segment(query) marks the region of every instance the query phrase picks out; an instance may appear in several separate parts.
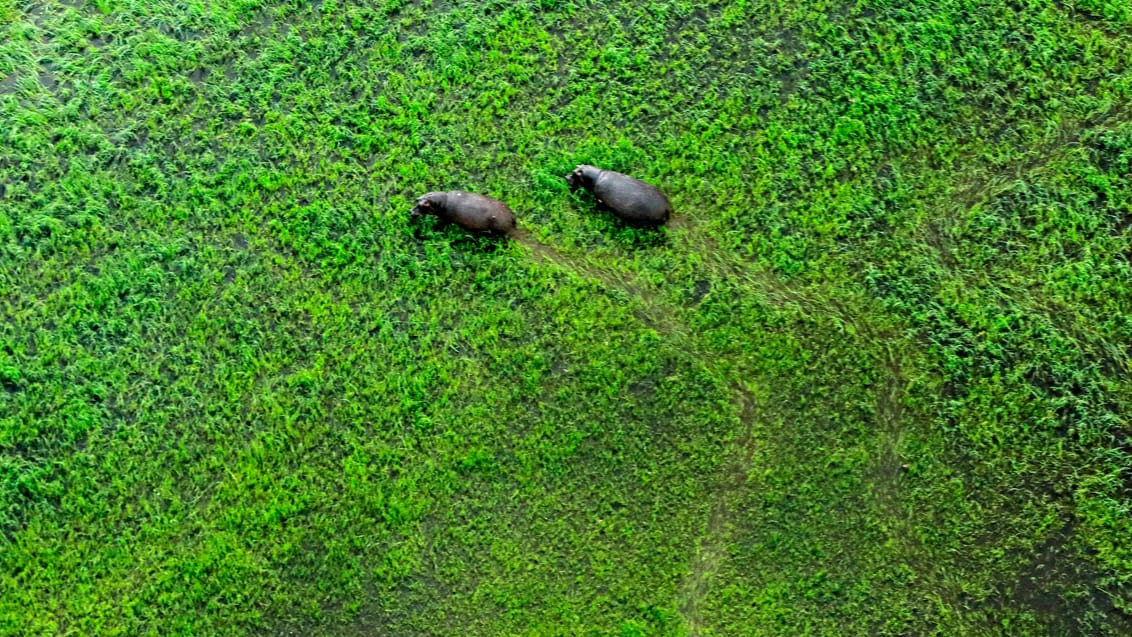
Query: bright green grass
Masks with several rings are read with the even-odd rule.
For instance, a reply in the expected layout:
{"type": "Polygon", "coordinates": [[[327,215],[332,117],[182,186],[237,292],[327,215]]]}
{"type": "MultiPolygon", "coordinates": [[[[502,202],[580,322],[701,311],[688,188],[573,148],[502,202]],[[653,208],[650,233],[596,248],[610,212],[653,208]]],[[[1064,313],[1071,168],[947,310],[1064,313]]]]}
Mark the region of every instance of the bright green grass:
{"type": "Polygon", "coordinates": [[[309,2],[100,0],[67,3],[0,0],[0,634],[10,635],[1116,635],[1132,633],[1132,179],[1132,7],[1120,0],[1043,1],[759,2],[309,2]],[[622,170],[665,186],[680,218],[659,233],[628,229],[568,191],[560,176],[582,161],[622,170]],[[416,193],[453,187],[506,199],[533,237],[520,242],[480,239],[406,214],[416,193]]]}

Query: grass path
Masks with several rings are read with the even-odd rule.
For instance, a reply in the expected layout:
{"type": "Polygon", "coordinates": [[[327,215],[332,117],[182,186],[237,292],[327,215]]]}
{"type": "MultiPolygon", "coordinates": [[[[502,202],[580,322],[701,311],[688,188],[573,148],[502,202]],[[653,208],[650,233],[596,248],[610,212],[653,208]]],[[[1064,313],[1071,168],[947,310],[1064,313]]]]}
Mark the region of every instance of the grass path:
{"type": "Polygon", "coordinates": [[[699,637],[706,624],[701,612],[701,605],[711,589],[712,582],[726,556],[732,522],[731,509],[734,505],[735,496],[747,486],[749,473],[754,467],[757,451],[754,429],[754,424],[757,417],[755,399],[748,391],[739,390],[737,400],[739,405],[742,430],[729,451],[731,458],[720,478],[714,505],[703,534],[698,540],[691,560],[688,575],[680,587],[679,606],[689,636],[699,637]]]}
{"type": "MultiPolygon", "coordinates": [[[[740,427],[727,453],[728,458],[718,479],[711,513],[692,550],[688,575],[680,586],[678,606],[689,635],[699,636],[705,624],[699,607],[709,592],[713,578],[726,558],[731,520],[730,508],[734,505],[735,495],[746,487],[748,475],[754,464],[757,450],[755,438],[756,403],[753,394],[733,380],[735,403],[738,407],[740,427]]],[[[536,255],[578,275],[598,280],[603,286],[618,289],[632,296],[641,308],[638,316],[667,339],[674,340],[682,348],[702,356],[707,355],[707,350],[680,320],[678,308],[666,302],[649,288],[618,279],[614,270],[575,260],[550,246],[537,241],[530,233],[520,229],[511,236],[536,255]]],[[[715,272],[742,277],[749,282],[760,281],[759,289],[773,296],[776,301],[805,300],[803,296],[790,291],[788,287],[770,279],[741,274],[742,270],[719,256],[718,250],[701,252],[715,272]]],[[[712,245],[712,241],[684,217],[676,217],[679,221],[672,224],[677,230],[683,243],[698,243],[702,249],[712,245]]]]}

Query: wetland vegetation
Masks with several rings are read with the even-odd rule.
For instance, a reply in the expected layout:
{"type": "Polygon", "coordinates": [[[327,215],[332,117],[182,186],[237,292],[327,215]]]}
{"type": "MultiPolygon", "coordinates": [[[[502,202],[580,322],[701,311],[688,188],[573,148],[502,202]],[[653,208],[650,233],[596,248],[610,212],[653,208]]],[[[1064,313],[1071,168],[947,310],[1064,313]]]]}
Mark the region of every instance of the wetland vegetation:
{"type": "Polygon", "coordinates": [[[0,635],[1122,635],[1132,633],[1132,380],[1132,8],[1126,0],[488,1],[451,0],[0,0],[0,635]],[[585,162],[661,184],[676,212],[665,229],[627,227],[562,178],[585,162]],[[462,189],[505,200],[523,228],[520,241],[481,237],[407,213],[421,192],[462,189]]]}

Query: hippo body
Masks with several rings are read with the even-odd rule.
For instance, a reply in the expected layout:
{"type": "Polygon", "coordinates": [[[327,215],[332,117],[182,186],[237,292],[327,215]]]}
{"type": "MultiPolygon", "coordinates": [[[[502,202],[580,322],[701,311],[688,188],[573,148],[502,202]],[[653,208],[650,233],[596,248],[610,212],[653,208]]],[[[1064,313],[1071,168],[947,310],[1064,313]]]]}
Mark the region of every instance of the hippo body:
{"type": "Polygon", "coordinates": [[[478,194],[454,190],[445,192],[431,192],[417,198],[417,204],[409,213],[414,216],[425,214],[432,214],[442,219],[453,222],[467,230],[508,234],[514,231],[516,227],[515,215],[503,202],[478,194]]]}
{"type": "Polygon", "coordinates": [[[655,186],[621,173],[602,169],[589,165],[579,165],[565,178],[571,189],[583,188],[591,192],[599,203],[607,207],[618,216],[631,223],[646,225],[660,225],[668,221],[672,213],[672,207],[666,196],[655,186]]]}

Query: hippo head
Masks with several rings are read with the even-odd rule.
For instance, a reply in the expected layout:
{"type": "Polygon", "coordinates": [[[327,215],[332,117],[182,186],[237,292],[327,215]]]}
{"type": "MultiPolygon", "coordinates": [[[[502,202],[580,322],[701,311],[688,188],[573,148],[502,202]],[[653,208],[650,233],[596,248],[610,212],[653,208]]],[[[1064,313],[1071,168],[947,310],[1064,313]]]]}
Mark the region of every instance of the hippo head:
{"type": "Polygon", "coordinates": [[[570,189],[575,190],[579,188],[591,188],[600,170],[594,166],[581,164],[577,166],[572,172],[564,177],[570,189]]]}
{"type": "Polygon", "coordinates": [[[415,205],[410,211],[410,216],[415,216],[431,214],[435,213],[436,208],[441,207],[445,204],[446,197],[446,193],[440,192],[430,192],[418,198],[415,205]]]}

